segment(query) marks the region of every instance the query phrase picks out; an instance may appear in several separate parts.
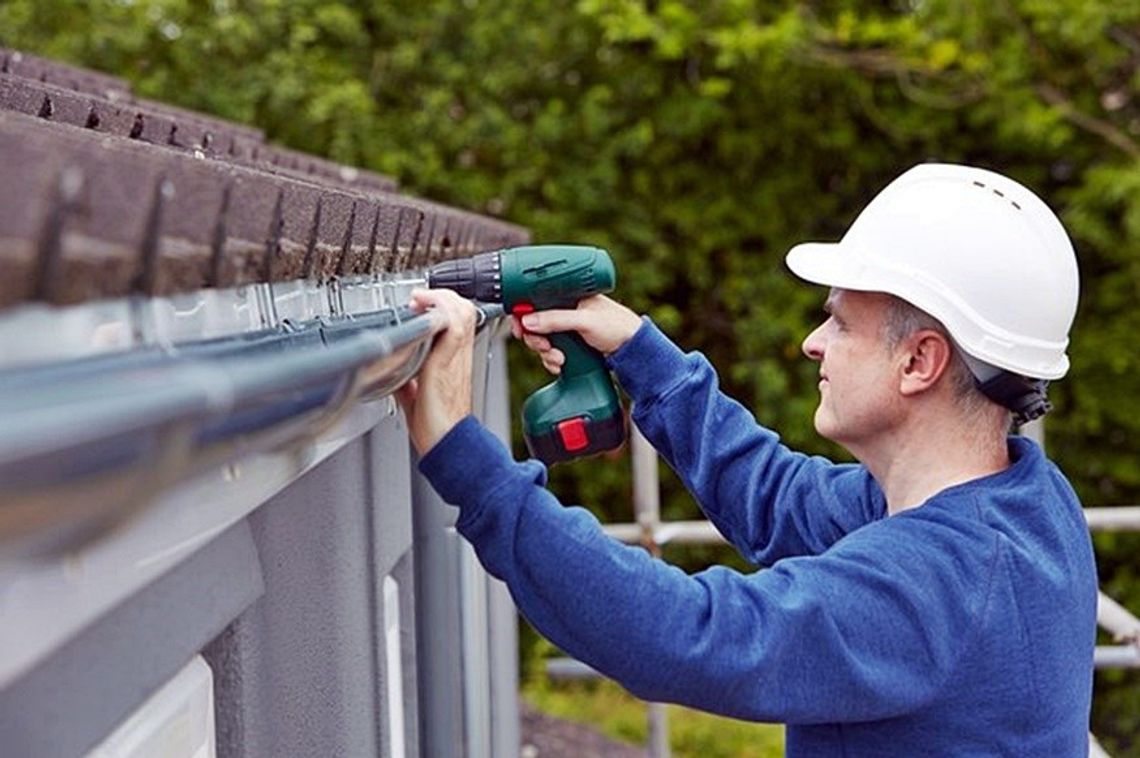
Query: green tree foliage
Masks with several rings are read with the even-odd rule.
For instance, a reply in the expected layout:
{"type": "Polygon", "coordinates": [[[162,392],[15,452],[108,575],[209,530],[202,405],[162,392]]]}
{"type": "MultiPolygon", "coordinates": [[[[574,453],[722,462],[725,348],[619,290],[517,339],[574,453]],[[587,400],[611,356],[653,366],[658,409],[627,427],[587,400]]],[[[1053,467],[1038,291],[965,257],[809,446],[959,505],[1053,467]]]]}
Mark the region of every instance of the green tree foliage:
{"type": "MultiPolygon", "coordinates": [[[[1136,0],[763,0],[393,0],[383,3],[312,0],[10,0],[0,4],[0,43],[126,76],[141,94],[262,126],[274,140],[395,175],[415,192],[526,224],[538,240],[594,242],[612,250],[619,264],[620,298],[651,315],[683,345],[705,351],[722,372],[723,384],[796,447],[837,455],[811,431],[815,368],[799,355],[799,343],[818,316],[823,293],[792,280],[782,266],[783,253],[798,240],[837,238],[862,205],[888,180],[919,160],[938,159],[990,166],[1033,186],[1060,211],[1078,247],[1083,278],[1071,377],[1053,388],[1058,410],[1048,423],[1049,447],[1090,506],[1137,502],[1140,494],[1140,400],[1135,399],[1140,289],[1140,102],[1136,96],[1140,41],[1140,3],[1136,0]]],[[[555,486],[612,518],[628,519],[628,474],[623,465],[587,462],[556,471],[555,486]]],[[[1099,680],[1094,727],[1116,751],[1136,751],[1140,703],[1133,677],[1116,674],[1099,680]]],[[[1119,600],[1140,609],[1134,539],[1111,535],[1097,540],[1102,579],[1119,600]]],[[[665,516],[690,518],[696,510],[675,478],[664,476],[665,516]]],[[[516,358],[517,394],[538,384],[532,361],[516,358]]]]}

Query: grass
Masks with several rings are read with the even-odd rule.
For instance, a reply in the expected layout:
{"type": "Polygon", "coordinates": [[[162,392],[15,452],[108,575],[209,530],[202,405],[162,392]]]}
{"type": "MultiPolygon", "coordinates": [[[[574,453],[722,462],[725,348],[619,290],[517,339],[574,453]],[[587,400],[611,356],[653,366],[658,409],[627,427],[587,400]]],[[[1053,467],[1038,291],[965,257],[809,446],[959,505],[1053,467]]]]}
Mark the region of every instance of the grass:
{"type": "MultiPolygon", "coordinates": [[[[530,677],[523,687],[522,696],[538,710],[553,716],[590,725],[612,738],[643,745],[647,742],[646,706],[612,681],[553,683],[537,677],[530,677]]],[[[670,704],[667,709],[672,752],[675,758],[778,758],[784,754],[784,733],[783,726],[746,722],[712,715],[670,704]]]]}

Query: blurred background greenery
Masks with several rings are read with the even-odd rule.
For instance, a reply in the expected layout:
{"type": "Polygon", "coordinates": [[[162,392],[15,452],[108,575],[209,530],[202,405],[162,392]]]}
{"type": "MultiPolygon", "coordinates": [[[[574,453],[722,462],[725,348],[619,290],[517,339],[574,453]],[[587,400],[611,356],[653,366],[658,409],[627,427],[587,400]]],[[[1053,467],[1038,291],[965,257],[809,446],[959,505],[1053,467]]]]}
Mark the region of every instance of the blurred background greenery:
{"type": "MultiPolygon", "coordinates": [[[[1140,355],[1140,97],[1140,1],[1134,0],[440,0],[1,0],[0,44],[124,76],[145,96],[261,126],[274,141],[394,175],[410,191],[527,225],[537,240],[594,243],[611,249],[619,266],[619,298],[649,314],[685,347],[703,350],[720,369],[724,386],[797,448],[842,457],[812,432],[816,368],[799,355],[799,342],[819,316],[823,292],[794,281],[783,268],[782,255],[796,241],[837,239],[859,209],[890,179],[916,162],[933,159],[977,164],[1009,174],[1034,188],[1060,212],[1079,250],[1083,281],[1069,378],[1052,388],[1057,410],[1047,421],[1048,446],[1088,506],[1140,503],[1140,397],[1135,396],[1140,355]]],[[[1133,672],[1098,673],[1092,729],[1115,754],[1140,754],[1140,693],[1133,672]]],[[[584,502],[609,521],[630,519],[628,463],[587,461],[556,470],[552,485],[566,500],[584,502]]],[[[1136,535],[1097,536],[1098,567],[1107,592],[1140,611],[1136,535]]],[[[696,509],[674,476],[662,475],[665,518],[692,518],[696,509]]],[[[689,569],[734,558],[720,549],[669,553],[689,569]]],[[[518,396],[539,382],[535,360],[512,357],[518,396]]]]}

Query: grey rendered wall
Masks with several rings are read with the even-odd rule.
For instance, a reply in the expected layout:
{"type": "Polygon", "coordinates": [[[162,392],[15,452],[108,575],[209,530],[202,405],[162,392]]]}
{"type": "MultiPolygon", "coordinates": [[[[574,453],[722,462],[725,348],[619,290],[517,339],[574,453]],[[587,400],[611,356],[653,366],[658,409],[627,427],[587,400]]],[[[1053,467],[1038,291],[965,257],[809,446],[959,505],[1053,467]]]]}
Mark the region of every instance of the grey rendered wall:
{"type": "MultiPolygon", "coordinates": [[[[518,687],[519,683],[518,656],[518,617],[517,610],[505,584],[486,574],[489,629],[488,662],[490,669],[491,703],[491,756],[518,756],[520,748],[518,687]]],[[[506,444],[510,445],[510,424],[511,420],[505,340],[492,341],[488,362],[483,416],[488,427],[506,444]]]]}
{"type": "MultiPolygon", "coordinates": [[[[517,648],[516,612],[504,587],[481,570],[471,550],[454,531],[455,509],[443,504],[414,469],[403,418],[397,414],[388,417],[367,435],[352,442],[253,513],[248,520],[265,579],[265,593],[204,652],[215,674],[219,757],[391,755],[393,729],[400,729],[406,756],[498,756],[518,753],[517,648]],[[392,577],[399,589],[401,706],[391,708],[383,592],[384,577],[392,577]],[[394,712],[403,716],[399,726],[389,723],[394,712]]],[[[503,439],[510,437],[503,336],[486,333],[480,338],[476,388],[478,412],[503,439]]]]}
{"type": "Polygon", "coordinates": [[[388,755],[394,728],[404,732],[407,754],[416,756],[415,637],[408,622],[401,624],[401,680],[403,724],[389,724],[388,679],[382,582],[390,575],[400,588],[400,616],[407,621],[415,618],[409,503],[410,484],[408,442],[402,417],[393,414],[365,436],[355,440],[257,510],[248,518],[265,577],[265,594],[205,651],[215,675],[219,758],[274,756],[359,756],[388,755]]]}
{"type": "MultiPolygon", "coordinates": [[[[508,756],[518,754],[516,615],[505,588],[482,571],[471,550],[454,531],[455,510],[441,503],[414,470],[404,421],[388,400],[378,401],[393,411],[263,504],[106,613],[25,674],[0,689],[0,755],[72,758],[96,744],[197,652],[202,651],[214,674],[218,757],[278,756],[508,756]],[[397,587],[396,605],[385,601],[385,583],[397,587]]],[[[481,336],[476,408],[499,437],[510,436],[503,335],[481,336]]]]}
{"type": "MultiPolygon", "coordinates": [[[[24,675],[0,690],[0,755],[16,758],[70,758],[84,753],[102,739],[143,700],[177,671],[262,592],[262,579],[258,556],[247,524],[239,522],[184,561],[110,611],[24,675]]],[[[55,602],[49,594],[41,602],[55,602]]]]}
{"type": "MultiPolygon", "coordinates": [[[[404,421],[388,400],[378,401],[392,412],[263,504],[106,613],[32,669],[0,689],[0,755],[72,758],[96,744],[197,652],[202,651],[214,674],[218,757],[279,756],[509,756],[518,754],[516,614],[504,587],[481,571],[471,550],[454,532],[455,509],[442,504],[414,469],[404,421]],[[396,605],[385,601],[385,583],[397,587],[396,605]]],[[[503,335],[484,334],[480,339],[476,409],[500,438],[510,436],[503,335]]]]}
{"type": "MultiPolygon", "coordinates": [[[[417,635],[421,755],[472,758],[518,755],[517,634],[515,610],[502,584],[488,577],[478,566],[473,552],[454,530],[457,510],[443,503],[419,476],[413,486],[413,520],[416,567],[417,635]]],[[[503,334],[484,334],[477,344],[476,411],[502,439],[510,438],[503,334]]]]}

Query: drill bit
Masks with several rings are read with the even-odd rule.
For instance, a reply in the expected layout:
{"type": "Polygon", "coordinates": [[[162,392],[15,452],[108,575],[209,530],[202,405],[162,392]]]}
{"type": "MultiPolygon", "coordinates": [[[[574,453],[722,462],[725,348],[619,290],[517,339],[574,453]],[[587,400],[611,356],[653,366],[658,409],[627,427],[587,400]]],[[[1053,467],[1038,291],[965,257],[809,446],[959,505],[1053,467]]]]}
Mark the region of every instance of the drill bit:
{"type": "Polygon", "coordinates": [[[489,303],[474,301],[477,311],[476,330],[482,329],[488,322],[496,320],[504,315],[505,311],[502,305],[498,303],[489,303]]]}

